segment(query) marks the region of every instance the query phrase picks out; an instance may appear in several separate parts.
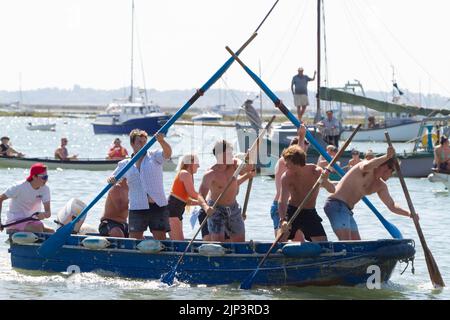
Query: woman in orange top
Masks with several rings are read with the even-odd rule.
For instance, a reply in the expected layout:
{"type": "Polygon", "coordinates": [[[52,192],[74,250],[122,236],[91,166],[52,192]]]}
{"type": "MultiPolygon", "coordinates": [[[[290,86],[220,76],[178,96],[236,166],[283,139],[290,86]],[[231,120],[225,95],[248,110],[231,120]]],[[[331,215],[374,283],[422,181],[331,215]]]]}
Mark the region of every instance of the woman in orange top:
{"type": "Polygon", "coordinates": [[[125,159],[128,154],[127,150],[123,147],[121,145],[121,141],[118,137],[114,140],[114,144],[110,149],[108,153],[108,159],[117,160],[121,160],[125,159]]]}
{"type": "Polygon", "coordinates": [[[179,170],[173,183],[171,192],[168,200],[169,220],[171,230],[169,233],[171,240],[184,240],[184,237],[182,225],[183,214],[187,205],[204,205],[205,201],[201,195],[195,190],[193,177],[199,167],[199,161],[197,156],[193,154],[189,154],[182,157],[179,164],[179,170]]]}

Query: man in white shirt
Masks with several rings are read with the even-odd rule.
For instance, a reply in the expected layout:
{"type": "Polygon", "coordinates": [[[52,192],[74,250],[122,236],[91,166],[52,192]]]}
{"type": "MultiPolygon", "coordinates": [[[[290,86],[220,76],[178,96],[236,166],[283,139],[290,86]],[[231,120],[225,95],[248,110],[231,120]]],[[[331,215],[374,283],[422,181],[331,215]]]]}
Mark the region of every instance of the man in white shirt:
{"type": "MultiPolygon", "coordinates": [[[[162,240],[166,239],[166,232],[170,232],[169,218],[169,214],[167,210],[167,198],[164,192],[163,183],[163,164],[165,160],[170,159],[172,152],[170,145],[165,141],[162,133],[155,136],[163,150],[148,151],[147,154],[138,159],[134,165],[122,176],[127,179],[129,191],[128,190],[129,206],[129,238],[143,239],[145,231],[149,228],[154,238],[158,240],[162,240]]],[[[148,136],[146,132],[135,128],[130,134],[130,142],[134,155],[146,145],[148,136]]],[[[108,178],[108,183],[112,184],[116,184],[115,176],[122,168],[126,166],[131,159],[127,159],[120,161],[112,176],[108,178]]]]}
{"type": "MultiPolygon", "coordinates": [[[[41,163],[35,163],[30,169],[30,173],[27,179],[17,183],[7,189],[4,193],[0,195],[0,215],[3,201],[10,199],[9,207],[6,224],[27,218],[31,218],[34,214],[34,219],[13,225],[7,228],[8,232],[15,231],[44,232],[54,232],[54,230],[47,227],[40,221],[51,216],[50,201],[50,191],[46,183],[48,179],[47,171],[47,167],[41,163]],[[41,204],[43,204],[45,212],[41,212],[41,204]]],[[[0,227],[1,232],[3,227],[0,227]]]]}

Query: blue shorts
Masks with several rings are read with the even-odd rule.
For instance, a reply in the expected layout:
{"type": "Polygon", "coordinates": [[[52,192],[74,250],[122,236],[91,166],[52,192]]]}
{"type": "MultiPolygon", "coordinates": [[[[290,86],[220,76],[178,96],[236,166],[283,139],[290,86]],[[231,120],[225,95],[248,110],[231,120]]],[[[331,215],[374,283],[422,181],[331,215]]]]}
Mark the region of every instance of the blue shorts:
{"type": "Polygon", "coordinates": [[[208,229],[211,234],[217,234],[224,233],[230,235],[236,235],[245,234],[245,225],[241,213],[241,209],[238,203],[236,201],[233,205],[229,206],[217,206],[213,215],[207,220],[208,229]]]}
{"type": "Polygon", "coordinates": [[[270,212],[271,217],[273,221],[273,225],[275,230],[279,228],[279,224],[280,220],[278,210],[278,201],[274,201],[271,207],[270,212]]]}
{"type": "Polygon", "coordinates": [[[353,217],[353,213],[344,201],[332,198],[328,198],[325,203],[324,210],[329,220],[333,230],[335,232],[339,230],[350,230],[353,232],[358,232],[358,228],[356,222],[353,217]]]}

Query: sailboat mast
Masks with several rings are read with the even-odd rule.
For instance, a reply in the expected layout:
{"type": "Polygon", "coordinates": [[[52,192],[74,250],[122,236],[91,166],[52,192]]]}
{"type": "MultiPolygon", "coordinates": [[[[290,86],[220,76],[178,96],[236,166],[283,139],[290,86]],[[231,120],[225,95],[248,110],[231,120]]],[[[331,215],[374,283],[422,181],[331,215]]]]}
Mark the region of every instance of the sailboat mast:
{"type": "Polygon", "coordinates": [[[321,75],[321,1],[323,0],[317,0],[317,89],[316,102],[317,106],[316,113],[314,120],[316,124],[321,118],[321,109],[319,93],[320,93],[321,75]]]}
{"type": "Polygon", "coordinates": [[[130,91],[129,102],[133,102],[133,62],[134,54],[134,0],[132,0],[132,19],[131,38],[131,80],[130,91]]]}

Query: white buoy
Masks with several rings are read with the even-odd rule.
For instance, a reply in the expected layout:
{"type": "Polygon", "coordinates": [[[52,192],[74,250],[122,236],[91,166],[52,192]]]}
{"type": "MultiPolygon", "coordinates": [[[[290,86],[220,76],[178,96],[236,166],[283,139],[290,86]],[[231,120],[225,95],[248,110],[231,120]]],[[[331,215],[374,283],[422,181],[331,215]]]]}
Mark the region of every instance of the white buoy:
{"type": "Polygon", "coordinates": [[[103,249],[109,246],[111,244],[110,243],[106,238],[98,236],[89,236],[82,241],[82,245],[87,248],[96,250],[103,249]]]}
{"type": "MultiPolygon", "coordinates": [[[[76,198],[71,198],[62,209],[58,211],[57,217],[57,221],[60,227],[69,223],[79,215],[86,206],[86,204],[80,200],[76,198]]],[[[86,216],[74,225],[73,232],[78,233],[84,221],[86,216]]]]}
{"type": "Polygon", "coordinates": [[[218,244],[202,244],[198,249],[199,254],[206,256],[221,256],[225,255],[225,248],[218,244]]]}
{"type": "Polygon", "coordinates": [[[27,244],[36,242],[39,239],[34,233],[30,232],[17,232],[13,234],[11,238],[12,238],[13,243],[22,244],[27,244]]]}
{"type": "Polygon", "coordinates": [[[143,241],[142,241],[136,246],[139,251],[146,253],[156,253],[162,251],[164,248],[164,246],[160,241],[156,240],[145,240],[143,241]]]}

